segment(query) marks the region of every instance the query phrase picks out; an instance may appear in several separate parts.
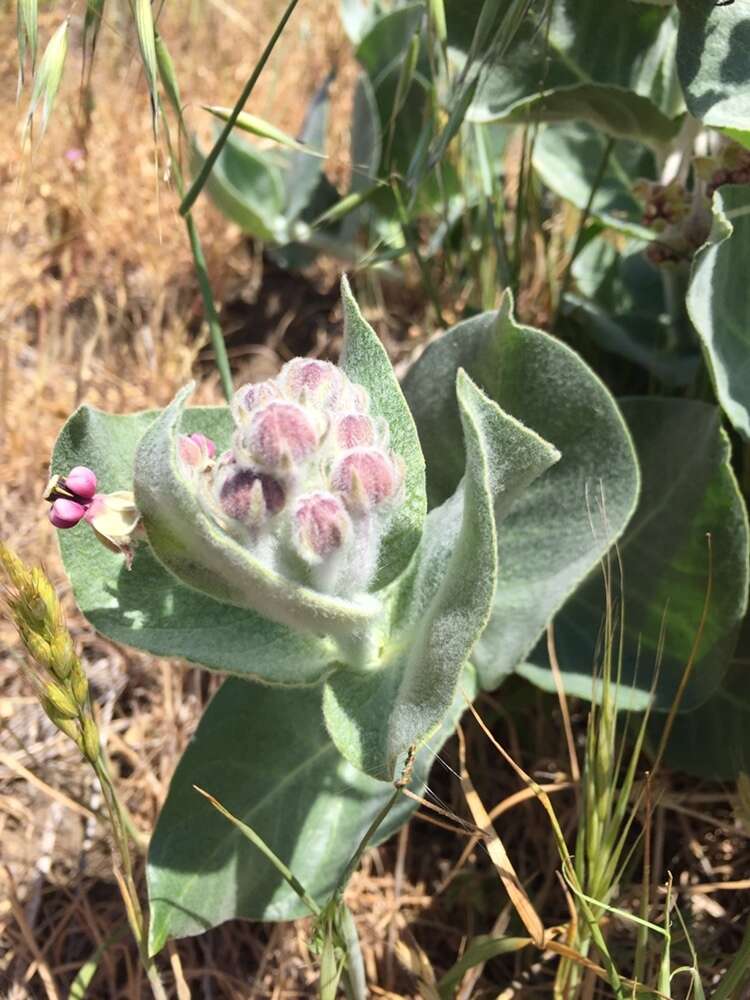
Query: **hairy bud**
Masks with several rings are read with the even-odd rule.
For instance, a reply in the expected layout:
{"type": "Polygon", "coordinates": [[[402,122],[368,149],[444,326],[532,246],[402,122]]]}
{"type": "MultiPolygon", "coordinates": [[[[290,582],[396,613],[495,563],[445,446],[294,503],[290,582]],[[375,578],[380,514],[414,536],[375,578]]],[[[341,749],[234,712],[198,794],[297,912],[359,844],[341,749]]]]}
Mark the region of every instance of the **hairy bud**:
{"type": "Polygon", "coordinates": [[[214,458],[216,454],[216,447],[214,442],[203,434],[195,433],[181,436],[178,445],[180,457],[185,464],[199,470],[206,468],[214,458]]]}
{"type": "Polygon", "coordinates": [[[317,492],[299,497],[294,512],[294,540],[297,551],[304,560],[318,564],[338,551],[351,535],[352,528],[350,519],[341,501],[331,493],[317,492]]]}
{"type": "Polygon", "coordinates": [[[352,513],[363,514],[391,499],[400,485],[401,472],[395,460],[384,452],[373,448],[356,448],[343,455],[333,467],[331,475],[331,485],[334,491],[340,494],[344,503],[352,513]]]}
{"type": "Polygon", "coordinates": [[[283,470],[305,459],[315,451],[319,442],[319,435],[312,421],[300,405],[276,401],[268,404],[253,414],[248,433],[243,436],[243,445],[260,465],[270,470],[283,470]]]}

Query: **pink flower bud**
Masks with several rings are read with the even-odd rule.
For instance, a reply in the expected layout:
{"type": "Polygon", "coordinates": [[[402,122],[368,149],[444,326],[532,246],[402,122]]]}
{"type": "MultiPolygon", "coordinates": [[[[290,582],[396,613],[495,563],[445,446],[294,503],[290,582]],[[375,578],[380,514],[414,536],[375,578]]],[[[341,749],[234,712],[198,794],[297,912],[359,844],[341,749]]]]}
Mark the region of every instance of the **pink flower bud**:
{"type": "Polygon", "coordinates": [[[86,507],[74,501],[65,499],[58,499],[53,502],[49,512],[49,519],[56,528],[64,529],[73,527],[81,520],[86,512],[86,507]]]}
{"type": "Polygon", "coordinates": [[[296,398],[314,400],[318,405],[325,406],[335,405],[345,388],[345,380],[340,370],[332,363],[313,359],[295,358],[283,367],[280,378],[286,386],[289,393],[296,398]]]}
{"type": "Polygon", "coordinates": [[[203,468],[216,454],[216,447],[213,441],[201,433],[196,433],[189,435],[181,435],[178,444],[178,448],[181,459],[188,465],[195,468],[203,468]]]}
{"type": "Polygon", "coordinates": [[[278,468],[292,461],[298,462],[310,455],[318,446],[319,436],[314,425],[303,408],[293,403],[271,402],[254,414],[249,434],[244,437],[243,441],[259,462],[269,468],[278,468]]]}
{"type": "Polygon", "coordinates": [[[219,493],[219,504],[226,515],[236,520],[244,522],[255,528],[259,525],[266,513],[275,514],[283,508],[285,501],[284,490],[280,483],[271,477],[250,469],[241,469],[228,476],[221,486],[219,493]]]}
{"type": "Polygon", "coordinates": [[[333,495],[325,492],[316,492],[299,498],[294,511],[294,540],[298,553],[309,561],[319,562],[336,552],[347,539],[351,531],[351,521],[341,501],[333,495]]]}
{"type": "Polygon", "coordinates": [[[400,470],[387,454],[374,448],[357,448],[345,454],[334,466],[331,476],[331,487],[341,495],[346,506],[351,512],[364,513],[369,509],[380,504],[394,496],[400,484],[400,470]]]}
{"type": "Polygon", "coordinates": [[[77,466],[72,469],[64,478],[64,484],[67,489],[81,499],[86,501],[92,499],[96,491],[97,485],[97,478],[93,471],[87,467],[77,466]]]}
{"type": "Polygon", "coordinates": [[[335,433],[337,444],[344,449],[351,449],[357,447],[376,445],[376,435],[374,423],[370,417],[360,413],[343,414],[337,421],[335,433]]]}
{"type": "Polygon", "coordinates": [[[242,410],[249,411],[266,404],[281,397],[281,393],[275,381],[267,380],[262,382],[245,384],[238,389],[233,398],[233,409],[242,412],[242,410]]]}

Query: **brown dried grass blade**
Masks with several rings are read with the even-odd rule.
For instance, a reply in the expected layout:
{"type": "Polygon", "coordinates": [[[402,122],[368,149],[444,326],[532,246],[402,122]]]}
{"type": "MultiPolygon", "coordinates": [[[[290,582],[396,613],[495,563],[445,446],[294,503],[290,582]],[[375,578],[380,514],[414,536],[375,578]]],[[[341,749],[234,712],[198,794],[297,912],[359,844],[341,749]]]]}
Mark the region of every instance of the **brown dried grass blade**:
{"type": "Polygon", "coordinates": [[[490,817],[474,787],[466,767],[465,742],[461,728],[457,727],[459,746],[459,769],[461,786],[474,821],[484,834],[486,848],[513,905],[534,943],[540,948],[544,946],[545,936],[545,928],[529,897],[521,883],[503,844],[493,827],[490,817]]]}

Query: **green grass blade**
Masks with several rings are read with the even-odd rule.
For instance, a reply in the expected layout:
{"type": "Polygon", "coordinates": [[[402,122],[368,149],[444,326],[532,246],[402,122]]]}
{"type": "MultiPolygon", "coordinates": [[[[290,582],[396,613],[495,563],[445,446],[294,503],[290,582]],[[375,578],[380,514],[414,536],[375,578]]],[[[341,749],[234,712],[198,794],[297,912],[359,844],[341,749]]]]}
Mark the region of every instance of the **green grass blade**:
{"type": "Polygon", "coordinates": [[[495,957],[520,951],[527,947],[532,943],[530,938],[477,936],[467,947],[462,957],[440,980],[438,984],[438,990],[441,1000],[451,1000],[466,971],[475,966],[495,957]]]}
{"type": "Polygon", "coordinates": [[[157,131],[158,103],[157,86],[158,72],[153,14],[150,0],[132,0],[132,7],[138,39],[140,52],[150,96],[152,108],[152,125],[155,136],[157,131]]]}
{"type": "Polygon", "coordinates": [[[85,1000],[89,986],[98,969],[101,959],[109,948],[127,935],[129,931],[128,923],[124,922],[118,926],[104,939],[91,956],[79,969],[70,987],[68,994],[68,1000],[85,1000]]]}
{"type": "Polygon", "coordinates": [[[300,898],[314,916],[321,916],[321,909],[318,905],[308,894],[304,888],[291,871],[253,829],[233,815],[216,799],[209,793],[198,786],[193,785],[196,791],[206,798],[212,806],[234,825],[271,863],[300,898]]]}
{"type": "Polygon", "coordinates": [[[255,86],[259,77],[299,0],[290,0],[279,22],[254,69],[247,81],[223,129],[209,153],[180,206],[182,216],[188,213],[204,186],[212,169],[255,86]]]}
{"type": "MultiPolygon", "coordinates": [[[[266,138],[292,150],[316,157],[325,159],[326,155],[319,151],[314,150],[305,144],[293,138],[283,131],[260,117],[242,111],[236,118],[235,127],[241,130],[262,138],[266,138]]],[[[229,121],[232,115],[232,109],[220,106],[202,105],[203,109],[225,122],[229,121]]]]}

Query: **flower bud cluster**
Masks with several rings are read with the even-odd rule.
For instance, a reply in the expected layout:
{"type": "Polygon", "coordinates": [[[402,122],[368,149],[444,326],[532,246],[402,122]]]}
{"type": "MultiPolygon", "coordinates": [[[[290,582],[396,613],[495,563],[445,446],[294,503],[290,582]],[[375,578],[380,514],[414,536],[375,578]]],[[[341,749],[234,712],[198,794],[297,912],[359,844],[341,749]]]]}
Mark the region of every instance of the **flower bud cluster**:
{"type": "Polygon", "coordinates": [[[95,764],[99,756],[99,735],[90,707],[88,682],[65,624],[61,608],[53,587],[41,569],[28,567],[10,550],[0,543],[0,566],[13,587],[6,603],[33,665],[28,672],[44,710],[53,723],[72,740],[91,763],[95,764]]]}
{"type": "Polygon", "coordinates": [[[387,421],[370,413],[369,394],[330,362],[296,358],[285,365],[276,378],[239,388],[230,405],[235,425],[231,448],[215,459],[211,442],[182,438],[178,449],[187,470],[196,477],[204,505],[218,522],[268,566],[295,581],[327,593],[348,596],[364,591],[376,568],[379,547],[403,491],[403,462],[390,448],[387,421]]]}

